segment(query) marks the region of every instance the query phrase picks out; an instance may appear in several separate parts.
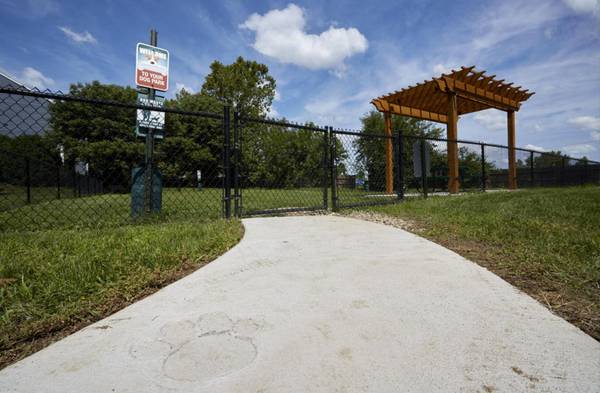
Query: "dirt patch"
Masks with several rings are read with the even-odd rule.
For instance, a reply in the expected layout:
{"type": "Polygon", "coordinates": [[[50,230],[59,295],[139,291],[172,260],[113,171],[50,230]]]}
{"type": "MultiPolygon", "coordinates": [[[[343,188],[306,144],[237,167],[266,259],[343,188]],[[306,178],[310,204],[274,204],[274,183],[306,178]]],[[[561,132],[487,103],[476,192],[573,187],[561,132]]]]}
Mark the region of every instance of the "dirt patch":
{"type": "Polygon", "coordinates": [[[600,307],[590,300],[574,293],[571,289],[557,281],[551,279],[545,272],[533,267],[526,271],[515,271],[516,261],[511,261],[511,255],[504,250],[498,245],[459,238],[447,232],[443,237],[430,235],[427,223],[422,221],[399,218],[377,213],[365,211],[347,211],[340,215],[388,225],[399,228],[424,237],[437,243],[486,268],[535,299],[551,311],[579,328],[600,342],[600,307]]]}
{"type": "Polygon", "coordinates": [[[16,282],[16,279],[14,278],[1,278],[0,276],[0,288],[7,287],[12,284],[16,282]]]}

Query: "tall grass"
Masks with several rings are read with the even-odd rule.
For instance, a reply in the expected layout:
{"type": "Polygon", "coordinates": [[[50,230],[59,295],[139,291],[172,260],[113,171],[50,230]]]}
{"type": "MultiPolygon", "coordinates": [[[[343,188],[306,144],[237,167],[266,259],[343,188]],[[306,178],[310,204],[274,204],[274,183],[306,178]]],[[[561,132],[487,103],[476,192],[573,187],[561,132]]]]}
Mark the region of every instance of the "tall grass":
{"type": "Polygon", "coordinates": [[[91,322],[119,308],[147,292],[149,288],[159,287],[208,262],[232,247],[241,238],[242,230],[239,221],[211,220],[190,220],[185,221],[94,229],[42,230],[34,232],[12,232],[0,234],[0,354],[0,366],[29,352],[22,344],[81,322],[91,322]]]}

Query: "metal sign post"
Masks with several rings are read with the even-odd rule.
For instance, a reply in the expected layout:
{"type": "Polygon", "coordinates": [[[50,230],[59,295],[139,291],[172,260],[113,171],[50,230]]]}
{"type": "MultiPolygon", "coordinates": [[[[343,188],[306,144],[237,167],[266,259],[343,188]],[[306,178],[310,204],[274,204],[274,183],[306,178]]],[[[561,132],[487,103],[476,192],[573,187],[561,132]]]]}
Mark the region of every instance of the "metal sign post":
{"type": "Polygon", "coordinates": [[[164,107],[164,97],[156,96],[156,91],[167,91],[169,78],[169,52],[165,49],[157,47],[157,31],[153,29],[150,32],[150,44],[138,43],[136,47],[136,67],[135,78],[138,89],[138,104],[159,109],[155,111],[150,109],[137,109],[135,135],[145,138],[145,162],[143,168],[134,168],[132,175],[132,215],[136,216],[143,213],[147,214],[160,211],[162,202],[161,194],[162,185],[161,174],[154,166],[154,148],[155,138],[164,138],[165,113],[159,110],[164,107]]]}
{"type": "MultiPolygon", "coordinates": [[[[145,171],[144,188],[145,212],[148,214],[153,211],[152,207],[153,197],[152,199],[153,189],[153,164],[154,142],[154,130],[151,126],[146,133],[145,166],[145,171]]],[[[157,31],[152,29],[150,32],[150,45],[157,47],[157,31]]],[[[151,88],[150,87],[148,96],[150,100],[155,100],[155,89],[151,88]]]]}

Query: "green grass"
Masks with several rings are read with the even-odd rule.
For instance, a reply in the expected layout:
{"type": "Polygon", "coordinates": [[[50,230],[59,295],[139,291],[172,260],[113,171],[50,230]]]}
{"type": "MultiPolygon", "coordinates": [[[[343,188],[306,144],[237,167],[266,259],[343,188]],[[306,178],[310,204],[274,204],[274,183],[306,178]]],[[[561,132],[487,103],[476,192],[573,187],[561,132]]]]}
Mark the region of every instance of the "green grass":
{"type": "MultiPolygon", "coordinates": [[[[32,189],[33,204],[22,204],[23,190],[17,188],[0,196],[0,220],[0,331],[0,367],[44,346],[50,341],[108,314],[215,258],[238,241],[242,232],[240,222],[221,220],[221,189],[165,189],[163,193],[163,210],[157,218],[135,222],[130,218],[130,194],[109,194],[56,200],[51,189],[32,189]]],[[[574,187],[559,189],[540,189],[408,200],[404,203],[367,208],[373,211],[407,219],[417,224],[418,233],[445,245],[482,264],[529,293],[595,337],[600,337],[600,187],[574,187]]],[[[323,195],[320,187],[288,190],[249,189],[243,191],[244,211],[300,207],[320,207],[323,195]]],[[[339,188],[340,201],[346,204],[388,199],[379,193],[339,188]]]]}
{"type": "MultiPolygon", "coordinates": [[[[4,193],[0,195],[0,231],[19,230],[33,230],[55,228],[96,228],[131,224],[135,222],[131,217],[130,208],[131,198],[130,194],[102,194],[72,198],[72,190],[62,189],[62,199],[56,199],[56,190],[49,188],[35,188],[31,189],[32,203],[26,204],[26,191],[23,187],[4,186],[4,193]]],[[[222,216],[222,190],[218,188],[206,188],[199,190],[192,188],[165,188],[163,192],[161,213],[153,218],[154,222],[192,219],[218,218],[222,216]]],[[[310,208],[317,209],[323,207],[323,192],[321,187],[309,188],[279,189],[253,188],[242,190],[243,212],[247,214],[264,210],[294,208],[310,208]]],[[[338,200],[341,205],[347,205],[389,201],[396,198],[395,194],[391,195],[381,191],[368,191],[338,187],[338,200]]],[[[328,189],[328,200],[332,192],[328,189]]]]}
{"type": "MultiPolygon", "coordinates": [[[[7,210],[25,206],[27,205],[27,192],[25,187],[4,184],[0,184],[0,212],[7,210]]],[[[57,198],[57,189],[54,187],[36,187],[31,189],[31,203],[35,204],[53,200],[57,198]]],[[[73,194],[72,189],[61,189],[61,198],[65,199],[72,198],[73,194]]]]}
{"type": "Polygon", "coordinates": [[[238,242],[242,234],[242,228],[239,221],[189,219],[171,222],[90,229],[57,229],[32,232],[0,232],[0,363],[1,367],[45,345],[62,334],[106,315],[217,257],[238,242]]]}
{"type": "MultiPolygon", "coordinates": [[[[133,223],[130,212],[131,194],[104,194],[64,199],[55,199],[43,198],[39,195],[48,196],[48,190],[35,188],[31,192],[34,201],[30,204],[25,204],[25,189],[17,189],[12,192],[0,195],[0,231],[49,229],[54,228],[94,228],[124,225],[133,223]]],[[[152,221],[174,221],[182,219],[195,219],[218,218],[222,216],[222,189],[208,188],[200,190],[189,188],[176,189],[168,188],[163,190],[162,203],[162,212],[152,221]]],[[[263,189],[255,188],[243,190],[243,204],[244,212],[249,212],[270,209],[302,207],[319,208],[323,203],[322,188],[280,189],[263,189]]]]}
{"type": "MultiPolygon", "coordinates": [[[[31,194],[35,202],[29,204],[15,203],[15,207],[0,211],[0,231],[15,230],[32,230],[56,228],[93,228],[119,226],[133,223],[130,211],[131,198],[130,194],[102,194],[75,198],[47,199],[35,199],[38,194],[45,195],[46,189],[33,188],[31,194]]],[[[193,189],[165,189],[163,195],[161,219],[168,220],[220,218],[221,191],[217,189],[207,189],[200,191],[193,189]]],[[[23,189],[18,193],[0,195],[1,207],[9,204],[5,201],[15,199],[14,195],[18,195],[21,201],[24,197],[23,189]]]]}
{"type": "Polygon", "coordinates": [[[600,339],[600,186],[521,190],[516,192],[480,193],[449,197],[433,197],[426,200],[414,199],[400,204],[368,208],[372,211],[406,219],[416,223],[420,234],[443,244],[480,262],[551,306],[555,311],[576,323],[587,332],[600,339]]]}

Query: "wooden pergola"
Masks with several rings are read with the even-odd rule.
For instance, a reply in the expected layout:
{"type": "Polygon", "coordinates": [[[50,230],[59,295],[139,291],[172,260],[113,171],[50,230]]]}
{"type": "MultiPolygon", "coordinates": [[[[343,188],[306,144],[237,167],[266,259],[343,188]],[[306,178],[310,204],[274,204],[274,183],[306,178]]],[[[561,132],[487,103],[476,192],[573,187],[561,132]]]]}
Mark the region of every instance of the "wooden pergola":
{"type": "MultiPolygon", "coordinates": [[[[505,83],[504,79],[498,80],[495,75],[486,76],[484,71],[476,71],[475,66],[465,67],[440,76],[372,100],[372,104],[380,111],[384,113],[386,135],[392,136],[391,114],[406,116],[446,124],[447,129],[448,181],[449,192],[456,194],[459,190],[459,170],[458,163],[457,128],[458,116],[479,111],[493,108],[505,111],[507,115],[509,158],[508,188],[516,189],[515,124],[515,112],[519,110],[521,104],[535,93],[509,83],[505,83]]],[[[393,182],[392,141],[390,137],[386,146],[386,192],[393,193],[393,182]]]]}

